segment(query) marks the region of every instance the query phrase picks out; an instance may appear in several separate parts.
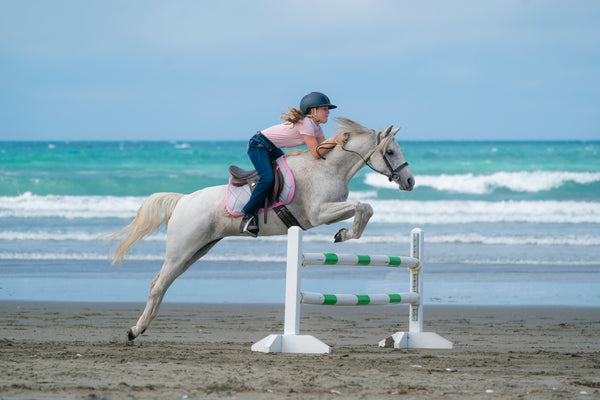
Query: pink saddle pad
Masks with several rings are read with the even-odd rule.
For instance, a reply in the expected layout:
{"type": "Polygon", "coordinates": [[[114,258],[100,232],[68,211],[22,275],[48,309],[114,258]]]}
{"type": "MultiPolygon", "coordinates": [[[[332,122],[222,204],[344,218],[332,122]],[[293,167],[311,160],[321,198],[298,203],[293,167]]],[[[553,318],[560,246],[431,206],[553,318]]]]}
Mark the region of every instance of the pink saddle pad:
{"type": "MultiPolygon", "coordinates": [[[[231,215],[238,216],[243,215],[242,209],[251,197],[251,191],[249,185],[237,186],[231,184],[231,179],[230,177],[226,195],[226,206],[227,210],[231,215]]],[[[284,184],[277,203],[270,206],[268,210],[280,205],[287,205],[292,201],[295,190],[295,184],[293,175],[286,162],[284,155],[276,160],[278,167],[282,172],[284,180],[284,184]]],[[[258,213],[263,213],[265,208],[261,208],[258,213]]]]}

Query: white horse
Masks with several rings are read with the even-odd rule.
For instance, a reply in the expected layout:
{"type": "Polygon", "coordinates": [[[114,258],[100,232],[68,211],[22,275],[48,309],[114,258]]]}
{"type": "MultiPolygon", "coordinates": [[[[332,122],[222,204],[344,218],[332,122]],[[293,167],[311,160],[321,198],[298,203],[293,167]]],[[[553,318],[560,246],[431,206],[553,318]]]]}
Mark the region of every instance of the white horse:
{"type": "MultiPolygon", "coordinates": [[[[286,160],[294,176],[296,187],[295,198],[286,206],[305,230],[324,224],[331,224],[354,217],[350,230],[342,229],[334,236],[336,242],[359,238],[373,213],[372,206],[358,201],[346,201],[349,193],[348,184],[355,174],[366,165],[398,184],[401,190],[411,191],[414,186],[414,178],[404,159],[401,149],[394,138],[399,129],[392,130],[392,126],[380,132],[368,129],[350,119],[338,118],[339,128],[344,134],[333,150],[326,154],[325,159],[315,160],[308,151],[287,151],[286,160]]],[[[111,235],[110,240],[118,240],[122,238],[111,257],[113,264],[120,265],[127,251],[145,236],[151,233],[163,224],[167,225],[166,259],[158,275],[152,280],[146,307],[136,324],[128,330],[128,339],[132,340],[144,332],[156,315],[164,295],[171,284],[195,262],[203,256],[221,239],[228,236],[239,236],[240,217],[234,217],[227,212],[225,202],[226,184],[202,189],[187,195],[176,193],[154,193],[140,207],[134,220],[127,226],[111,235]]],[[[260,236],[281,235],[286,234],[287,228],[274,212],[270,210],[266,225],[261,218],[260,236]]]]}

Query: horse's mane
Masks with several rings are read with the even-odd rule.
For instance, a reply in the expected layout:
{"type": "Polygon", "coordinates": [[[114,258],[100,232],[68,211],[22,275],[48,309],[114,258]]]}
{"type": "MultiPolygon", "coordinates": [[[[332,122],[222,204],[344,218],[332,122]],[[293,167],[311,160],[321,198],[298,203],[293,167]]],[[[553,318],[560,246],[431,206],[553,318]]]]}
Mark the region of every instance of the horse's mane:
{"type": "MultiPolygon", "coordinates": [[[[340,124],[335,129],[347,133],[351,136],[354,134],[369,134],[374,135],[378,133],[375,130],[367,128],[360,124],[354,121],[347,118],[342,117],[338,117],[334,119],[340,124]]],[[[393,135],[388,135],[380,140],[378,136],[378,142],[377,148],[380,152],[385,150],[388,146],[391,141],[395,140],[393,135]]]]}
{"type": "Polygon", "coordinates": [[[291,156],[295,156],[303,154],[309,152],[307,149],[289,149],[285,151],[285,153],[286,157],[291,156]]]}
{"type": "Polygon", "coordinates": [[[334,129],[351,134],[356,134],[375,133],[372,129],[367,128],[360,124],[354,121],[347,118],[342,117],[338,117],[334,119],[340,124],[334,129]]]}

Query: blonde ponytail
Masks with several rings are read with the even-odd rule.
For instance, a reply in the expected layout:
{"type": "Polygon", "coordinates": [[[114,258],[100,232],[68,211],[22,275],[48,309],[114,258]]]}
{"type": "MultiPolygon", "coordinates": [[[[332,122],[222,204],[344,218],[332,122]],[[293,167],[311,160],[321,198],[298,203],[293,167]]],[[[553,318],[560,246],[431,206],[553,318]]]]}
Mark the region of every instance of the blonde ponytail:
{"type": "Polygon", "coordinates": [[[294,124],[304,119],[306,116],[301,110],[291,107],[290,106],[287,113],[282,113],[281,117],[280,118],[287,122],[294,124]]]}

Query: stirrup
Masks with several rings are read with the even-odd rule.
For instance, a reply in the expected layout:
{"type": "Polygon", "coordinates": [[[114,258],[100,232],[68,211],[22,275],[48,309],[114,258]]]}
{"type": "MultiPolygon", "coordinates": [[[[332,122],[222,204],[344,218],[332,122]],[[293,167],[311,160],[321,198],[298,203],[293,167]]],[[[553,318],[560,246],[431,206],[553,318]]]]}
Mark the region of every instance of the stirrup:
{"type": "Polygon", "coordinates": [[[255,216],[249,217],[251,216],[244,215],[241,222],[239,230],[240,233],[245,233],[250,235],[251,236],[256,237],[258,236],[259,228],[255,216]]]}

